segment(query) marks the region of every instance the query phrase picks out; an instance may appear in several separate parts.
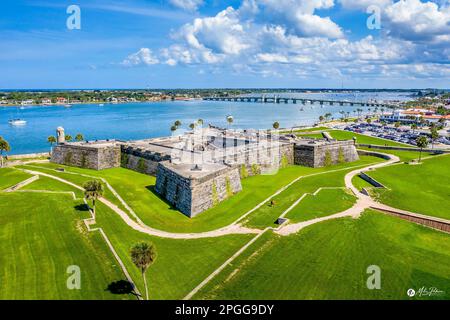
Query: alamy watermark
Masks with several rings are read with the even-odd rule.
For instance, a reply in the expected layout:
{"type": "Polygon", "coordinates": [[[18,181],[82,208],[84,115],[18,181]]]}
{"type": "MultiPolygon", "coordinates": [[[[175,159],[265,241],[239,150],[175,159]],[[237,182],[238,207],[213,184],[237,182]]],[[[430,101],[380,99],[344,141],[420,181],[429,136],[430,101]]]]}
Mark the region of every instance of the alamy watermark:
{"type": "Polygon", "coordinates": [[[380,30],[381,28],[381,8],[378,6],[374,5],[370,5],[367,9],[365,13],[370,14],[366,22],[367,28],[370,30],[380,30]]]}
{"type": "Polygon", "coordinates": [[[69,290],[77,290],[81,289],[81,270],[79,266],[75,265],[71,265],[67,267],[66,273],[71,275],[67,278],[66,285],[69,290]]]}
{"type": "Polygon", "coordinates": [[[192,130],[183,132],[173,131],[173,142],[171,152],[171,161],[176,164],[191,166],[192,170],[197,171],[208,170],[208,168],[215,164],[220,164],[246,166],[252,171],[257,171],[258,174],[270,175],[275,174],[283,163],[287,161],[282,154],[281,144],[279,140],[279,135],[267,130],[257,130],[247,129],[243,130],[233,129],[234,130],[212,127],[204,128],[200,125],[196,125],[192,130]]]}
{"type": "Polygon", "coordinates": [[[66,23],[67,29],[72,30],[80,30],[81,28],[81,10],[79,6],[77,5],[70,5],[69,7],[68,5],[66,12],[69,16],[66,21],[66,23]]]}
{"type": "Polygon", "coordinates": [[[371,290],[377,289],[381,289],[381,269],[379,266],[375,265],[371,265],[367,267],[366,273],[371,275],[367,278],[366,284],[368,289],[371,290]]]}

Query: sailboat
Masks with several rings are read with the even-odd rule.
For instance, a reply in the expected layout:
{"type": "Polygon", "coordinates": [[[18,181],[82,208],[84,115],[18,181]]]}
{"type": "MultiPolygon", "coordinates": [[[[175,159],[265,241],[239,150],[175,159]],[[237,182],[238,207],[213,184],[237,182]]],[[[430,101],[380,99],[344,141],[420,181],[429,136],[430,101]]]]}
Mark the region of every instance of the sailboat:
{"type": "MultiPolygon", "coordinates": [[[[8,120],[8,122],[10,125],[19,126],[25,125],[27,122],[28,121],[19,118],[16,118],[8,120]]],[[[15,109],[18,110],[19,110],[19,108],[15,109]]]]}

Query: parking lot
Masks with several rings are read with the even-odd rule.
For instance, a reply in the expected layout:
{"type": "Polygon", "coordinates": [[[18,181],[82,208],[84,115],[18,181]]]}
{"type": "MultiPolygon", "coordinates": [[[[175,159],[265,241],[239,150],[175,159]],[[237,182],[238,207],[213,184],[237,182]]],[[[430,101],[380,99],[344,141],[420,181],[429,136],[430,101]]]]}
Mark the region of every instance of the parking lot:
{"type": "MultiPolygon", "coordinates": [[[[356,123],[347,126],[343,128],[345,130],[368,135],[376,137],[382,138],[415,146],[417,137],[421,135],[426,136],[429,140],[430,145],[431,143],[431,136],[428,129],[427,133],[422,130],[413,130],[406,126],[402,126],[397,128],[391,125],[390,126],[377,123],[372,124],[364,123],[356,123]]],[[[448,136],[446,137],[442,135],[433,143],[436,145],[440,144],[443,146],[450,146],[450,140],[448,136]]]]}

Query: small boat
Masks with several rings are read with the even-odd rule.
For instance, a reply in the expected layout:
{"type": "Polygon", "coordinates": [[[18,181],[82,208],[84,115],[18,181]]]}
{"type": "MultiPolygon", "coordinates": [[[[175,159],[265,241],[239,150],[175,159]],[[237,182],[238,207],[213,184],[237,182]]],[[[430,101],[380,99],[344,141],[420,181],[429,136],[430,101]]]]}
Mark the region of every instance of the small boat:
{"type": "Polygon", "coordinates": [[[8,122],[10,125],[21,126],[19,125],[24,125],[28,122],[27,121],[20,119],[13,119],[8,121],[8,122]]]}
{"type": "Polygon", "coordinates": [[[300,108],[300,111],[304,111],[304,108],[300,108]]]}
{"type": "Polygon", "coordinates": [[[103,104],[99,104],[100,107],[103,107],[105,105],[103,104]]]}
{"type": "Polygon", "coordinates": [[[65,104],[64,107],[69,108],[73,106],[70,104],[65,104]]]}

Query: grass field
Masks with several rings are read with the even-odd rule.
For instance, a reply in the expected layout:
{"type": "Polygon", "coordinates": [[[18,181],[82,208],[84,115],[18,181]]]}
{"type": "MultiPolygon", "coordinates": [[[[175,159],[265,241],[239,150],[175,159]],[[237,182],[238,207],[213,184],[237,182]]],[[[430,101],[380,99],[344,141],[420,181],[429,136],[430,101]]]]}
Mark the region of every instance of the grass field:
{"type": "MultiPolygon", "coordinates": [[[[297,200],[305,193],[314,193],[319,187],[344,187],[344,176],[350,171],[355,170],[354,166],[368,166],[369,164],[384,161],[379,158],[362,156],[359,160],[351,163],[347,163],[330,167],[331,168],[321,168],[322,171],[317,171],[314,173],[318,173],[322,172],[323,174],[316,175],[302,178],[278,195],[272,198],[275,202],[275,205],[271,206],[270,201],[249,215],[246,219],[246,226],[263,229],[268,226],[276,226],[274,223],[277,218],[297,200]]],[[[340,203],[340,198],[334,198],[333,200],[340,203]]],[[[330,208],[331,212],[334,209],[330,208]]]]}
{"type": "MultiPolygon", "coordinates": [[[[369,151],[379,152],[384,153],[395,155],[399,157],[400,161],[407,162],[412,161],[410,160],[418,159],[419,157],[420,152],[419,151],[399,150],[388,150],[376,148],[374,148],[358,147],[358,149],[369,151]]],[[[435,156],[437,154],[426,152],[422,152],[422,158],[435,156]]]]}
{"type": "Polygon", "coordinates": [[[88,212],[76,210],[76,206],[82,205],[82,201],[73,201],[71,195],[59,195],[36,193],[0,193],[0,299],[135,299],[130,295],[116,295],[106,290],[109,284],[125,278],[113,257],[99,233],[87,233],[80,218],[88,217],[88,212]],[[67,290],[66,282],[69,275],[66,271],[70,265],[76,265],[80,267],[81,273],[81,290],[67,290]]]}
{"type": "Polygon", "coordinates": [[[142,277],[140,271],[132,264],[129,254],[131,247],[139,241],[151,241],[156,247],[158,256],[156,261],[149,269],[146,274],[149,287],[150,299],[181,299],[199,284],[205,278],[255,235],[233,235],[215,238],[196,239],[184,240],[165,239],[147,235],[130,229],[117,215],[101,204],[97,212],[97,226],[102,227],[107,234],[117,252],[125,264],[133,279],[141,291],[144,292],[142,277]]]}
{"type": "Polygon", "coordinates": [[[25,180],[31,177],[32,176],[19,170],[17,170],[13,168],[1,168],[0,171],[0,191],[8,188],[15,185],[20,182],[25,180]]]}
{"type": "Polygon", "coordinates": [[[377,180],[385,185],[388,189],[378,189],[373,191],[380,201],[398,208],[433,216],[450,219],[450,155],[444,155],[425,160],[419,165],[413,165],[403,164],[381,168],[371,172],[370,175],[377,180]]]}
{"type": "MultiPolygon", "coordinates": [[[[298,177],[304,175],[371,163],[380,159],[372,157],[363,157],[357,162],[334,166],[327,168],[311,168],[299,166],[291,166],[281,170],[275,175],[265,175],[250,177],[242,181],[243,191],[192,219],[186,217],[174,209],[154,192],[156,178],[122,168],[117,168],[100,171],[68,167],[52,164],[35,164],[43,169],[32,168],[34,170],[42,170],[48,173],[54,174],[77,184],[82,184],[87,178],[67,173],[73,172],[86,174],[105,178],[116,190],[146,224],[158,229],[174,232],[198,232],[212,230],[222,227],[231,223],[282,187],[298,177]],[[54,172],[51,168],[64,167],[67,172],[54,172]]],[[[278,217],[270,215],[269,219],[263,219],[260,226],[265,227],[278,217]]]]}
{"type": "Polygon", "coordinates": [[[39,176],[39,179],[23,187],[21,190],[36,190],[57,191],[70,192],[74,192],[77,198],[81,198],[84,196],[82,191],[62,182],[43,176],[39,176]]]}
{"type": "Polygon", "coordinates": [[[315,195],[308,195],[285,216],[290,219],[290,221],[294,223],[331,215],[345,210],[353,206],[357,198],[344,189],[323,189],[315,195]]]}
{"type": "Polygon", "coordinates": [[[435,287],[445,292],[442,296],[415,298],[413,299],[450,299],[450,236],[400,219],[372,211],[367,211],[360,219],[344,218],[320,223],[304,229],[292,236],[281,237],[270,232],[259,239],[230,266],[226,268],[193,298],[198,299],[410,299],[405,292],[410,288],[435,287]],[[367,277],[367,266],[376,265],[381,268],[381,290],[369,290],[366,285],[367,277]]]}
{"type": "MultiPolygon", "coordinates": [[[[50,163],[33,165],[23,167],[56,175],[79,185],[91,178],[84,177],[72,174],[69,172],[91,175],[105,178],[121,196],[133,209],[143,222],[157,229],[174,232],[199,232],[213,230],[228,225],[297,177],[317,173],[323,173],[329,171],[343,169],[356,166],[362,166],[381,161],[381,159],[372,157],[362,157],[358,161],[325,168],[313,168],[298,166],[292,166],[282,169],[275,175],[261,175],[247,178],[242,181],[243,190],[229,199],[206,211],[194,218],[189,218],[174,209],[154,192],[155,177],[142,174],[123,168],[117,168],[99,171],[79,168],[67,167],[50,163]],[[67,172],[56,172],[50,169],[64,167],[67,172]]],[[[297,193],[288,194],[290,203],[296,200],[303,192],[314,192],[317,188],[315,184],[333,187],[343,185],[344,170],[336,174],[331,174],[330,179],[320,176],[305,183],[306,188],[296,189],[290,189],[297,193]]],[[[275,209],[263,207],[251,215],[249,226],[263,228],[272,224],[279,215],[281,207],[287,208],[282,196],[279,201],[283,201],[283,206],[277,206],[275,209]]],[[[106,197],[117,204],[117,199],[107,193],[106,197]]]]}

